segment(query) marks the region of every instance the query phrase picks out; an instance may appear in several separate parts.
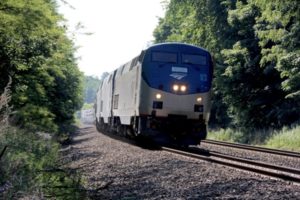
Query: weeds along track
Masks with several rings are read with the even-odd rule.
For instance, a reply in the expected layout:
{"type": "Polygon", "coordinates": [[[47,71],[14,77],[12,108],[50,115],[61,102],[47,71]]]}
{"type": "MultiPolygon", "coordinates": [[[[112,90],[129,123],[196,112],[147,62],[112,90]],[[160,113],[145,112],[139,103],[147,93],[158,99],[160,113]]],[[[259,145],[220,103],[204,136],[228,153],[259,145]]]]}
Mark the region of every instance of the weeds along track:
{"type": "Polygon", "coordinates": [[[181,149],[165,147],[160,148],[165,151],[197,159],[215,163],[247,171],[267,176],[299,184],[300,182],[300,169],[284,167],[267,163],[245,159],[213,152],[205,151],[196,147],[195,148],[181,149]]]}
{"type": "Polygon", "coordinates": [[[280,150],[267,148],[254,146],[242,144],[233,143],[217,141],[213,140],[204,140],[200,142],[203,143],[227,147],[229,147],[246,150],[256,151],[258,152],[272,154],[277,155],[290,157],[295,158],[300,158],[300,153],[291,151],[280,150]]]}

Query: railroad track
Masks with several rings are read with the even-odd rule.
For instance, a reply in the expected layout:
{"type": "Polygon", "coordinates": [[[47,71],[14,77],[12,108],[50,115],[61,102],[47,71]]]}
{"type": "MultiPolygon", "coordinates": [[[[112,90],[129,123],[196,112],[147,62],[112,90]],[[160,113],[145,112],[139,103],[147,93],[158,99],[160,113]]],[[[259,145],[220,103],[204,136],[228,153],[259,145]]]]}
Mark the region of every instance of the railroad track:
{"type": "Polygon", "coordinates": [[[202,140],[201,143],[211,144],[216,145],[230,147],[241,149],[249,150],[254,151],[266,153],[277,155],[286,156],[296,158],[300,158],[300,153],[289,151],[272,149],[268,148],[254,146],[242,144],[238,144],[234,143],[224,142],[212,140],[202,140]]]}
{"type": "Polygon", "coordinates": [[[185,150],[178,149],[166,147],[160,148],[165,151],[185,156],[193,158],[207,161],[231,167],[248,171],[256,173],[275,178],[287,181],[296,183],[300,183],[300,169],[290,168],[274,165],[266,163],[239,158],[218,153],[206,151],[204,152],[197,148],[193,148],[185,150]]]}

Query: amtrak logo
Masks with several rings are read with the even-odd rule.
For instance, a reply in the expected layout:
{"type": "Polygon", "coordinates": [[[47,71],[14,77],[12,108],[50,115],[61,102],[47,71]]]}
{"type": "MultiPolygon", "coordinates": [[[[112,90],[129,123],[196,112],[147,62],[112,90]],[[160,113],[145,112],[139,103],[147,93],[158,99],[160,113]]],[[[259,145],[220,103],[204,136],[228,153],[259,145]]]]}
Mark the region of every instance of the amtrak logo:
{"type": "Polygon", "coordinates": [[[174,73],[170,74],[170,76],[178,80],[180,80],[187,76],[187,74],[185,73],[174,73]]]}

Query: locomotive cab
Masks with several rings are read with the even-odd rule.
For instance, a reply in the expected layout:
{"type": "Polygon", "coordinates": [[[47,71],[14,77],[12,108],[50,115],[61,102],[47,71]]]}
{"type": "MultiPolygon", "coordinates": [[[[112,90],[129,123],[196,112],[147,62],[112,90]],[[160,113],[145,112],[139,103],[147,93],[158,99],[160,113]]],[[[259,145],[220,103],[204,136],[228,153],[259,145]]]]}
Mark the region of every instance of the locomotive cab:
{"type": "Polygon", "coordinates": [[[171,136],[174,140],[178,140],[182,143],[193,144],[199,143],[201,139],[206,139],[206,126],[209,115],[210,107],[210,94],[212,71],[211,55],[205,50],[189,45],[168,44],[167,46],[163,45],[156,45],[146,52],[142,65],[142,74],[141,89],[140,93],[142,101],[140,103],[141,126],[139,131],[151,134],[155,131],[171,136]]]}

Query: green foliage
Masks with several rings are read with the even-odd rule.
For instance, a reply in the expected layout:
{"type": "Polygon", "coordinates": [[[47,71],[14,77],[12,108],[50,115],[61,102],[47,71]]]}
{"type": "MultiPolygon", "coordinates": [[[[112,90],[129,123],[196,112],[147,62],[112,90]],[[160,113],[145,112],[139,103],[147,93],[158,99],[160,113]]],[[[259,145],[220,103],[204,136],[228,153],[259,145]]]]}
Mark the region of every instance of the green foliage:
{"type": "Polygon", "coordinates": [[[90,103],[94,103],[96,96],[97,90],[101,81],[97,77],[91,76],[85,76],[84,79],[84,102],[90,104],[90,103]]]}
{"type": "Polygon", "coordinates": [[[80,184],[82,183],[80,177],[75,173],[59,167],[58,158],[59,145],[48,137],[42,133],[36,134],[12,128],[11,127],[7,133],[0,135],[0,149],[4,146],[8,146],[8,149],[1,160],[0,171],[0,186],[9,185],[5,192],[0,192],[0,197],[6,199],[17,199],[24,196],[39,195],[42,197],[53,197],[56,199],[82,199],[84,194],[81,190],[80,184]]]}
{"type": "Polygon", "coordinates": [[[240,143],[244,143],[243,134],[242,132],[234,130],[235,129],[219,129],[221,130],[213,131],[209,131],[208,134],[207,138],[209,139],[221,141],[235,142],[240,143]]]}
{"type": "Polygon", "coordinates": [[[226,8],[221,1],[192,0],[188,1],[171,0],[167,8],[166,14],[164,18],[160,18],[159,24],[154,31],[155,42],[176,42],[174,41],[190,43],[204,47],[213,53],[218,62],[220,58],[220,50],[225,47],[229,46],[232,42],[228,26],[226,8]]]}
{"type": "Polygon", "coordinates": [[[11,77],[9,77],[9,81],[6,87],[5,87],[3,92],[0,96],[0,136],[9,125],[9,116],[11,112],[11,108],[9,105],[9,104],[11,100],[11,91],[10,89],[12,81],[11,77]]]}
{"type": "Polygon", "coordinates": [[[270,148],[287,150],[294,151],[300,151],[300,126],[298,125],[293,128],[289,128],[285,127],[278,131],[273,129],[262,131],[264,130],[252,130],[251,133],[228,128],[229,129],[211,130],[208,133],[208,139],[223,141],[256,145],[262,146],[270,148]]]}
{"type": "Polygon", "coordinates": [[[298,101],[300,98],[300,67],[299,69],[300,63],[300,51],[298,52],[293,52],[286,55],[282,57],[278,66],[282,71],[281,76],[286,79],[284,80],[282,84],[283,90],[288,92],[288,93],[285,98],[289,98],[294,99],[298,101]]]}
{"type": "Polygon", "coordinates": [[[216,81],[222,92],[223,100],[228,107],[228,111],[233,119],[233,124],[240,127],[255,128],[253,127],[261,128],[270,125],[276,116],[276,113],[269,113],[271,104],[273,103],[274,99],[278,99],[278,92],[267,87],[270,82],[266,82],[268,78],[259,65],[260,56],[259,51],[260,50],[253,26],[255,23],[255,19],[259,12],[255,6],[251,4],[238,1],[234,7],[228,10],[228,20],[236,41],[230,49],[224,49],[221,51],[226,67],[220,77],[217,77],[216,81]]]}
{"type": "Polygon", "coordinates": [[[214,0],[210,1],[202,0],[171,0],[167,6],[165,17],[160,19],[159,23],[154,32],[155,42],[175,41],[191,43],[208,49],[214,56],[216,64],[214,72],[213,103],[210,127],[223,127],[230,126],[251,129],[258,129],[279,128],[285,125],[289,125],[299,120],[300,116],[300,47],[299,39],[300,27],[300,4],[295,0],[284,1],[256,0],[214,0]]]}
{"type": "MultiPolygon", "coordinates": [[[[9,105],[11,98],[10,93],[11,77],[9,82],[0,96],[0,163],[0,199],[18,199],[22,198],[31,199],[44,199],[44,197],[59,199],[82,199],[85,193],[81,186],[81,178],[76,172],[62,168],[58,162],[59,155],[58,151],[59,147],[58,143],[51,139],[50,134],[41,132],[35,133],[28,131],[20,130],[9,126],[9,118],[11,111],[9,105]]],[[[45,131],[50,131],[56,127],[53,123],[53,115],[48,112],[46,108],[41,108],[28,104],[19,112],[24,112],[18,117],[25,117],[23,119],[25,126],[31,126],[26,130],[43,129],[48,129],[45,131]],[[51,123],[54,127],[48,127],[51,123]]]]}
{"type": "Polygon", "coordinates": [[[273,130],[260,130],[250,129],[252,130],[246,129],[248,130],[244,129],[224,128],[226,129],[223,128],[219,129],[213,129],[209,130],[208,135],[208,139],[223,141],[246,144],[255,145],[260,145],[265,143],[269,136],[273,134],[273,130]]]}
{"type": "Polygon", "coordinates": [[[82,110],[86,110],[91,109],[93,108],[94,104],[89,104],[85,103],[82,108],[82,110]]]}
{"type": "Polygon", "coordinates": [[[254,1],[252,2],[261,10],[261,15],[257,17],[255,28],[256,33],[260,41],[259,43],[262,57],[260,61],[260,66],[266,70],[270,71],[272,69],[281,75],[276,83],[278,88],[280,88],[281,96],[278,100],[279,102],[276,106],[276,111],[279,123],[284,124],[289,124],[299,119],[300,107],[300,91],[300,70],[299,66],[300,54],[300,45],[299,41],[300,35],[300,8],[298,0],[291,0],[284,2],[278,0],[272,1],[254,1]]]}
{"type": "Polygon", "coordinates": [[[52,132],[56,132],[58,128],[56,124],[54,122],[54,114],[51,113],[47,108],[33,105],[27,103],[24,107],[20,108],[20,109],[16,115],[19,121],[23,123],[22,126],[19,122],[19,125],[23,128],[34,130],[41,130],[46,131],[50,133],[52,132]]]}
{"type": "Polygon", "coordinates": [[[0,4],[0,78],[0,92],[2,92],[4,87],[8,81],[8,75],[12,75],[12,100],[11,104],[16,112],[18,117],[17,123],[25,127],[29,127],[40,128],[44,126],[53,130],[62,123],[70,123],[73,119],[73,113],[81,107],[82,103],[82,75],[77,68],[74,56],[74,49],[72,41],[67,38],[62,18],[57,12],[56,0],[34,0],[30,1],[14,0],[3,0],[0,4]],[[36,116],[31,116],[37,113],[41,120],[39,124],[36,116]],[[34,119],[28,125],[29,119],[34,119]],[[32,112],[29,108],[33,108],[32,112]]]}
{"type": "Polygon", "coordinates": [[[0,108],[0,150],[7,146],[7,149],[1,157],[0,176],[1,199],[19,199],[23,197],[30,198],[31,195],[41,199],[45,197],[60,199],[81,199],[82,192],[80,186],[80,176],[60,167],[58,161],[59,155],[58,151],[59,145],[51,139],[49,135],[41,133],[37,134],[37,130],[44,131],[48,133],[67,130],[67,128],[73,120],[73,113],[82,106],[82,75],[77,68],[74,56],[74,49],[72,41],[67,38],[62,17],[56,12],[56,0],[32,0],[28,1],[18,0],[0,0],[0,94],[5,93],[1,95],[0,108]],[[7,122],[5,130],[3,128],[2,119],[7,120],[10,115],[12,120],[18,126],[26,130],[20,130],[9,127],[7,122]],[[9,93],[5,87],[9,81],[11,85],[9,93]],[[12,107],[14,112],[10,112],[12,107]]]}

